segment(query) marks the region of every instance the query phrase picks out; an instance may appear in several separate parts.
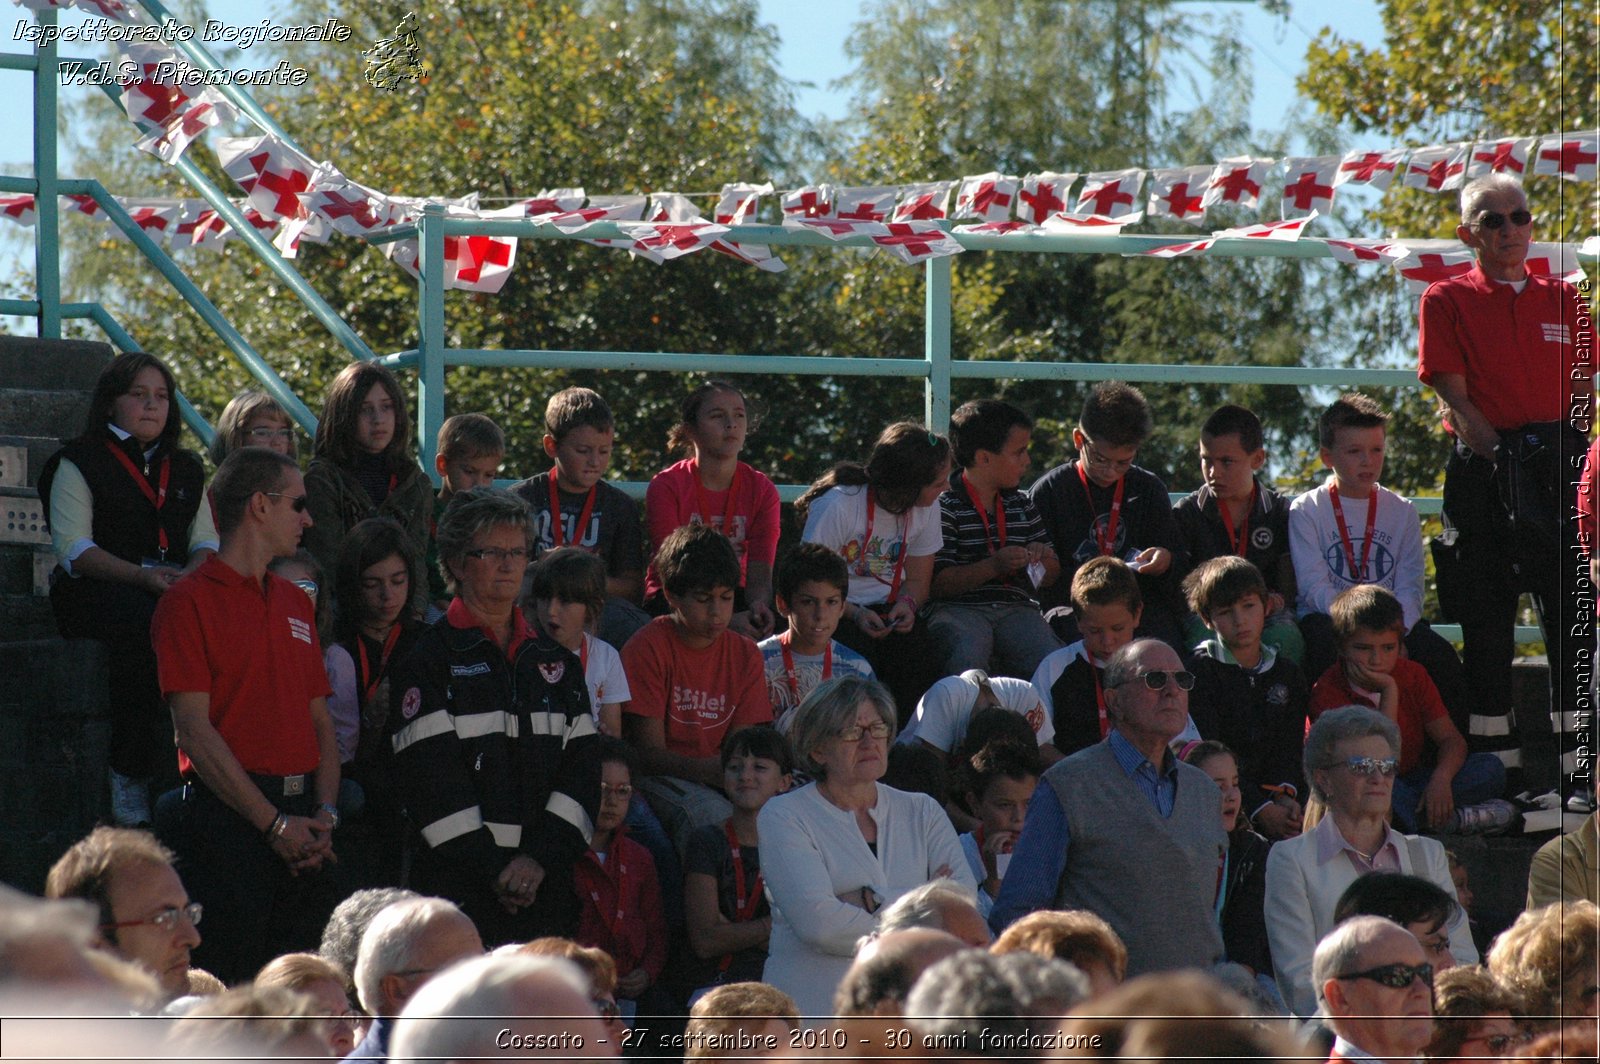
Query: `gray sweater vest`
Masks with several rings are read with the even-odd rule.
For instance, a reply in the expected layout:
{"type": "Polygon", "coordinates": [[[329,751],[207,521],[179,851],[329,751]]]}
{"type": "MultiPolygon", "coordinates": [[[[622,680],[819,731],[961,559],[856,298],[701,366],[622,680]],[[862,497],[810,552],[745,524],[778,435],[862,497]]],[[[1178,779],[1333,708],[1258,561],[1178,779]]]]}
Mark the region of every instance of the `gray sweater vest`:
{"type": "Polygon", "coordinates": [[[1119,764],[1106,741],[1078,752],[1051,767],[1042,778],[1053,787],[1069,825],[1069,854],[1055,895],[1057,909],[1088,909],[1104,918],[1124,941],[1129,954],[1128,976],[1183,967],[1209,967],[1223,959],[1224,950],[1214,906],[1220,857],[1228,843],[1221,826],[1220,791],[1202,770],[1179,762],[1173,814],[1165,819],[1119,764]]]}

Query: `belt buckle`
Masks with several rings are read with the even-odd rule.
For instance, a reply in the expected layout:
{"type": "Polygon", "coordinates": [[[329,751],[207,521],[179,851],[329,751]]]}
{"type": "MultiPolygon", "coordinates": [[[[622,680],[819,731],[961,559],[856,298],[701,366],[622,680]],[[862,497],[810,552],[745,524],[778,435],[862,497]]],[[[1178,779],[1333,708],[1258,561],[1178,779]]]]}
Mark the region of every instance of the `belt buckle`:
{"type": "Polygon", "coordinates": [[[283,796],[288,797],[294,797],[303,794],[305,790],[305,782],[306,778],[304,774],[288,776],[283,778],[283,796]]]}

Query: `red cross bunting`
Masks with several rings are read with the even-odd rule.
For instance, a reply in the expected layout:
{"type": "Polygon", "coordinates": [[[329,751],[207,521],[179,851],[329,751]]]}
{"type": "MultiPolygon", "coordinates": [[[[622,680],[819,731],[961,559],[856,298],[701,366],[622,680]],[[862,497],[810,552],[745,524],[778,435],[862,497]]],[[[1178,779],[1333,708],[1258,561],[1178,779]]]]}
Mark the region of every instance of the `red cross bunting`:
{"type": "Polygon", "coordinates": [[[1398,161],[1387,157],[1382,153],[1368,152],[1357,158],[1344,161],[1339,168],[1341,174],[1350,174],[1347,180],[1362,183],[1372,182],[1377,174],[1385,172],[1393,174],[1398,161]]]}
{"type": "Polygon", "coordinates": [[[131,219],[141,230],[148,231],[165,232],[172,221],[172,213],[170,209],[145,207],[136,209],[130,212],[131,219]]]}
{"type": "Polygon", "coordinates": [[[994,181],[986,180],[980,184],[973,194],[971,202],[972,209],[986,215],[991,209],[1003,209],[1009,207],[1011,203],[1011,197],[1008,193],[998,190],[994,181]]]}
{"type": "Polygon", "coordinates": [[[1439,159],[1424,167],[1413,164],[1411,168],[1411,174],[1425,174],[1426,189],[1439,190],[1448,180],[1464,171],[1462,162],[1447,157],[1439,159]]]}
{"type": "Polygon", "coordinates": [[[510,268],[512,258],[512,248],[507,241],[484,235],[473,235],[465,238],[469,261],[463,264],[447,249],[447,258],[456,258],[458,262],[456,276],[457,282],[480,282],[484,265],[510,268]]]}
{"type": "Polygon", "coordinates": [[[1424,253],[1407,260],[1400,271],[1404,276],[1415,282],[1430,283],[1470,272],[1474,268],[1470,254],[1464,259],[1454,255],[1448,256],[1436,253],[1424,253]]]}
{"type": "Polygon", "coordinates": [[[1203,209],[1201,196],[1189,193],[1189,181],[1175,182],[1163,199],[1172,216],[1183,218],[1191,214],[1200,213],[1203,209]]]}
{"type": "Polygon", "coordinates": [[[940,195],[933,192],[925,192],[917,195],[902,203],[895,213],[898,217],[908,220],[942,219],[944,215],[943,209],[933,201],[940,195]]]}
{"type": "Polygon", "coordinates": [[[19,194],[19,195],[0,197],[0,214],[13,219],[21,219],[35,212],[35,197],[30,194],[19,194]]]}
{"type": "Polygon", "coordinates": [[[342,193],[333,189],[322,189],[317,193],[322,199],[317,204],[317,211],[330,220],[348,217],[365,229],[372,229],[380,223],[372,207],[370,200],[363,196],[355,199],[346,199],[342,193]]]}
{"type": "Polygon", "coordinates": [[[676,248],[686,252],[693,250],[704,243],[701,226],[660,224],[656,226],[655,234],[635,241],[638,247],[651,250],[670,248],[676,248]]]}
{"type": "Polygon", "coordinates": [[[257,179],[247,191],[253,192],[257,185],[276,195],[276,200],[269,209],[282,217],[295,218],[304,217],[307,212],[295,194],[305,192],[309,185],[309,174],[291,167],[283,175],[267,168],[268,163],[273,160],[270,152],[262,152],[248,158],[249,165],[257,172],[257,179]]]}
{"type": "Polygon", "coordinates": [[[127,85],[127,91],[149,98],[149,105],[139,111],[138,118],[152,126],[166,126],[191,98],[178,86],[150,81],[137,81],[127,85]]]}
{"type": "Polygon", "coordinates": [[[1087,201],[1092,201],[1094,205],[1093,213],[1101,215],[1110,215],[1115,206],[1132,206],[1133,196],[1129,193],[1122,191],[1120,179],[1095,186],[1086,185],[1080,197],[1080,206],[1087,201]]]}
{"type": "Polygon", "coordinates": [[[1259,184],[1250,178],[1251,166],[1244,166],[1228,171],[1212,184],[1220,191],[1222,199],[1231,202],[1238,202],[1244,197],[1256,198],[1261,190],[1259,184]]]}
{"type": "Polygon", "coordinates": [[[1473,161],[1487,164],[1493,172],[1513,171],[1520,174],[1524,172],[1525,165],[1522,159],[1518,157],[1516,140],[1505,140],[1490,145],[1480,146],[1473,154],[1473,161]]]}
{"type": "Polygon", "coordinates": [[[1050,182],[1040,182],[1031,190],[1025,186],[1019,195],[1020,200],[1027,205],[1032,221],[1041,222],[1052,213],[1065,209],[1065,202],[1057,193],[1055,184],[1050,182]]]}
{"type": "Polygon", "coordinates": [[[799,214],[806,218],[817,218],[826,213],[828,203],[821,191],[814,188],[807,188],[799,191],[796,196],[786,199],[782,209],[785,214],[799,214]]]}
{"type": "Polygon", "coordinates": [[[1554,163],[1556,172],[1567,175],[1576,174],[1579,168],[1586,165],[1594,165],[1600,161],[1600,153],[1585,150],[1585,141],[1577,139],[1563,140],[1556,148],[1540,148],[1539,159],[1554,163]]]}
{"type": "Polygon", "coordinates": [[[877,201],[869,197],[861,200],[848,209],[838,213],[837,217],[842,220],[876,222],[884,220],[885,213],[877,207],[877,201]]]}
{"type": "Polygon", "coordinates": [[[1285,201],[1292,200],[1295,207],[1300,210],[1310,210],[1318,200],[1331,200],[1334,190],[1332,186],[1318,183],[1318,175],[1314,170],[1300,174],[1293,184],[1286,185],[1284,191],[1285,201]]]}

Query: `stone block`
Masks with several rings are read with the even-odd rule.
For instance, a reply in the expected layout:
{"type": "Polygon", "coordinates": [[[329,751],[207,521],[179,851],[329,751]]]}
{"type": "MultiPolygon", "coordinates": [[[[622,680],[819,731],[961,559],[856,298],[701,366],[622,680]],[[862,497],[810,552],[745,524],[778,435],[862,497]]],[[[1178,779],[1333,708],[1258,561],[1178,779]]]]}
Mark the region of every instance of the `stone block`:
{"type": "Polygon", "coordinates": [[[98,377],[115,353],[111,345],[101,342],[74,340],[47,340],[34,337],[0,336],[0,388],[79,391],[86,393],[92,390],[98,377]]]}
{"type": "Polygon", "coordinates": [[[0,489],[0,543],[21,544],[48,544],[50,540],[42,502],[32,489],[0,489]]]}

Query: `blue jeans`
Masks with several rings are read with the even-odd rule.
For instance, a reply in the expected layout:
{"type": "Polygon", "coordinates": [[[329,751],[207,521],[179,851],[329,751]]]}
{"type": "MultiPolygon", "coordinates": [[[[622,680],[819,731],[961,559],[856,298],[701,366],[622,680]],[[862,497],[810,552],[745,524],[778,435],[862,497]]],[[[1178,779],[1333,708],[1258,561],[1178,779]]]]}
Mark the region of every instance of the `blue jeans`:
{"type": "MultiPolygon", "coordinates": [[[[1452,781],[1452,796],[1457,807],[1473,805],[1501,797],[1505,790],[1506,770],[1502,760],[1493,754],[1470,754],[1452,781]]],[[[1432,766],[1422,765],[1395,780],[1392,797],[1392,810],[1396,827],[1404,833],[1413,834],[1417,831],[1419,806],[1432,772],[1432,766]]]]}
{"type": "Polygon", "coordinates": [[[935,601],[927,612],[928,631],[943,661],[946,674],[957,675],[970,669],[979,669],[999,675],[1031,678],[1042,659],[1062,645],[1042,615],[1038,606],[1031,602],[963,603],[935,601]]]}

